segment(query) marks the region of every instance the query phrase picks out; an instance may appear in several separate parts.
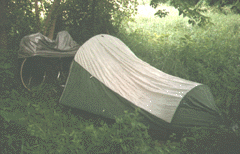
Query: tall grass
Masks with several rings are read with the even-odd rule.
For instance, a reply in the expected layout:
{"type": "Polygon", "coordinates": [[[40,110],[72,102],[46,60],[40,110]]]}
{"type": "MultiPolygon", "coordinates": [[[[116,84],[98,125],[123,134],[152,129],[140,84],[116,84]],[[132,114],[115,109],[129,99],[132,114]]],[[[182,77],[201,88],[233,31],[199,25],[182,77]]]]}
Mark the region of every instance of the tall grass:
{"type": "Polygon", "coordinates": [[[240,115],[239,111],[240,93],[240,32],[240,15],[232,14],[225,15],[208,11],[205,15],[210,16],[214,25],[203,27],[192,26],[187,23],[188,19],[181,16],[177,16],[178,13],[176,9],[166,6],[162,6],[160,7],[165,8],[172,12],[170,15],[164,18],[152,17],[145,17],[137,16],[135,22],[128,23],[127,30],[121,32],[118,37],[122,39],[138,57],[149,63],[153,66],[167,73],[187,79],[205,84],[209,86],[215,98],[217,105],[221,108],[223,112],[227,114],[228,118],[236,121],[240,115]]]}
{"type": "MultiPolygon", "coordinates": [[[[187,18],[177,16],[178,12],[174,8],[166,6],[160,6],[166,8],[171,11],[170,15],[164,18],[137,16],[135,21],[128,24],[127,29],[119,33],[118,37],[122,39],[138,57],[155,67],[169,74],[204,84],[209,86],[215,98],[215,102],[220,109],[224,117],[226,126],[228,126],[232,123],[239,122],[240,112],[240,37],[240,16],[235,14],[230,13],[226,15],[218,12],[214,8],[209,8],[205,15],[211,17],[213,25],[202,27],[192,26],[187,23],[187,18]]],[[[229,132],[224,132],[217,130],[213,131],[191,130],[182,141],[179,147],[183,153],[214,153],[214,148],[219,152],[224,152],[225,147],[227,153],[234,149],[240,150],[238,146],[240,138],[229,132]]]]}

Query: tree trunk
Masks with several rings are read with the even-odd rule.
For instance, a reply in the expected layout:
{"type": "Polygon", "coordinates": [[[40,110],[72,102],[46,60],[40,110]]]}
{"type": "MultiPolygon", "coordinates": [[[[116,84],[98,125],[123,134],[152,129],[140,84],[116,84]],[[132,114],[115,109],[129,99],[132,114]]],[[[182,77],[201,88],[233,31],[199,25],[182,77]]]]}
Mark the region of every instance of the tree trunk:
{"type": "Polygon", "coordinates": [[[45,35],[49,35],[48,36],[51,40],[53,37],[54,32],[55,28],[56,18],[57,20],[57,13],[58,15],[57,9],[59,8],[60,2],[62,0],[55,0],[47,17],[46,22],[45,20],[44,30],[43,34],[45,35]]]}
{"type": "Polygon", "coordinates": [[[48,38],[53,39],[55,29],[57,18],[58,15],[56,14],[57,15],[53,15],[53,17],[51,25],[49,29],[48,38]]]}
{"type": "Polygon", "coordinates": [[[38,0],[35,0],[35,7],[36,21],[36,31],[39,32],[40,32],[40,20],[39,15],[38,4],[38,0]]]}

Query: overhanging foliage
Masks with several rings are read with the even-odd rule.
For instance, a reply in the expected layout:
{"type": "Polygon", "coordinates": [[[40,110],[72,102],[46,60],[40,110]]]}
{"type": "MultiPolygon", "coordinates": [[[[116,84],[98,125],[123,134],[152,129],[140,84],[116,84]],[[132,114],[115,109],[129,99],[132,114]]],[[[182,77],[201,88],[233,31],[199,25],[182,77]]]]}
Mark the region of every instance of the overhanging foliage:
{"type": "Polygon", "coordinates": [[[213,6],[213,5],[218,6],[221,10],[221,7],[226,6],[230,6],[231,9],[237,13],[240,13],[240,4],[239,0],[151,0],[150,5],[154,7],[155,9],[160,3],[164,3],[169,2],[169,4],[175,7],[179,11],[179,15],[183,15],[183,17],[189,17],[189,24],[201,26],[204,26],[209,24],[213,24],[211,21],[211,19],[203,14],[205,11],[206,13],[206,9],[202,9],[202,6],[203,4],[213,6]]]}
{"type": "Polygon", "coordinates": [[[8,37],[7,42],[16,42],[14,45],[8,43],[8,48],[16,50],[18,47],[20,40],[25,36],[29,34],[40,32],[48,36],[50,33],[54,32],[51,37],[52,38],[56,37],[56,33],[62,30],[69,30],[74,39],[75,39],[79,42],[83,42],[90,37],[96,34],[101,33],[112,33],[117,32],[117,30],[125,20],[126,21],[132,20],[132,16],[136,13],[137,9],[136,9],[138,2],[135,0],[128,1],[124,0],[58,0],[50,1],[44,0],[40,1],[34,0],[11,0],[6,2],[6,8],[5,13],[7,14],[6,29],[6,33],[8,37]],[[36,3],[38,4],[36,7],[36,3]],[[54,7],[52,6],[57,5],[54,7]]]}

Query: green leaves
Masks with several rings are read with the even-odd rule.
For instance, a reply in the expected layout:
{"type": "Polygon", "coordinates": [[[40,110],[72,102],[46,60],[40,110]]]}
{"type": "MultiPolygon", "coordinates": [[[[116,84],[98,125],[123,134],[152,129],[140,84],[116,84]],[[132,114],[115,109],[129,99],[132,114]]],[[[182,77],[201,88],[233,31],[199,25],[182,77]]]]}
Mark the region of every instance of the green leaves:
{"type": "MultiPolygon", "coordinates": [[[[170,5],[174,6],[179,12],[179,16],[182,15],[184,16],[182,17],[186,17],[190,18],[188,22],[189,24],[196,25],[203,27],[210,24],[214,24],[210,21],[210,18],[203,15],[202,13],[207,11],[205,10],[207,9],[202,9],[203,0],[170,0],[170,5]]],[[[150,5],[156,9],[159,3],[163,3],[162,0],[151,0],[151,1],[150,5]]],[[[158,12],[154,14],[157,15],[160,17],[164,17],[169,13],[162,11],[164,10],[158,10],[158,12]]]]}
{"type": "Polygon", "coordinates": [[[3,78],[4,81],[4,76],[7,77],[5,76],[12,78],[14,77],[14,74],[8,69],[12,69],[14,67],[12,62],[9,62],[8,58],[10,58],[10,55],[6,54],[7,55],[3,55],[5,54],[5,51],[0,50],[0,53],[2,53],[2,56],[0,58],[0,78],[3,78]]]}
{"type": "Polygon", "coordinates": [[[153,15],[158,16],[161,18],[162,18],[168,15],[169,13],[170,12],[166,11],[166,9],[162,9],[164,10],[159,10],[153,15]]]}

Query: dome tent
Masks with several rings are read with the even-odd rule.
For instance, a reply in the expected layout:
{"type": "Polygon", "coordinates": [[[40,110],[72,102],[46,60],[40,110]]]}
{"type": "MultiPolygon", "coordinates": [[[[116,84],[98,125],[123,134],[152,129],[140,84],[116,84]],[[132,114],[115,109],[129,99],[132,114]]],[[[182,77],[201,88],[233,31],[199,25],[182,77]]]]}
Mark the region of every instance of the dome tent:
{"type": "Polygon", "coordinates": [[[86,111],[98,115],[111,119],[124,114],[124,110],[133,111],[137,107],[141,109],[140,114],[143,118],[141,122],[156,130],[166,129],[185,128],[197,126],[212,127],[218,126],[221,122],[221,117],[215,103],[209,88],[205,85],[176,77],[165,73],[153,67],[147,63],[139,59],[122,41],[115,37],[105,34],[101,34],[91,38],[81,46],[77,52],[71,65],[69,74],[65,88],[60,99],[61,104],[86,111]]]}

